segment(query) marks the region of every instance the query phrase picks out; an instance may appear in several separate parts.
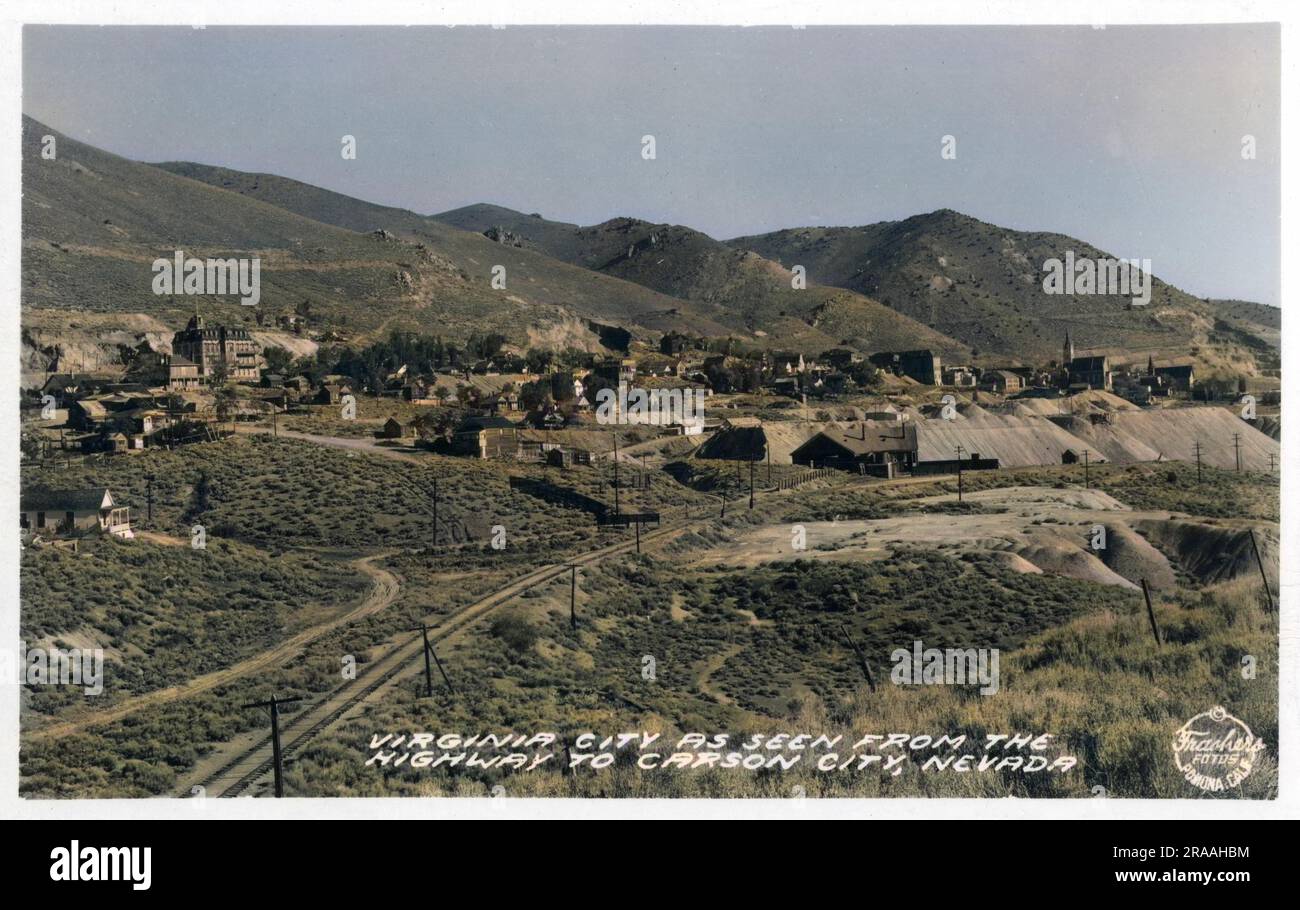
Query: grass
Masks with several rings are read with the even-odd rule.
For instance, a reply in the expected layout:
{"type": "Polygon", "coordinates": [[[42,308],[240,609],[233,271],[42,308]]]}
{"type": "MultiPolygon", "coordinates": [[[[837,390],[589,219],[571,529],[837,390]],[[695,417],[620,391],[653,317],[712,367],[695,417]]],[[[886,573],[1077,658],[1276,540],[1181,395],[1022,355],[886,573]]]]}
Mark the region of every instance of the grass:
{"type": "MultiPolygon", "coordinates": [[[[101,485],[109,487],[117,500],[130,506],[135,522],[188,539],[192,525],[203,524],[210,538],[231,539],[276,552],[295,547],[372,549],[424,547],[433,539],[433,483],[438,482],[438,538],[447,544],[449,528],[456,528],[456,542],[464,542],[464,531],[477,546],[487,543],[492,525],[506,527],[510,548],[528,548],[531,553],[562,552],[595,539],[591,516],[510,490],[508,472],[548,479],[610,502],[608,467],[550,471],[539,466],[509,465],[421,453],[418,464],[369,453],[355,453],[303,441],[258,435],[184,447],[173,452],[155,448],[138,455],[60,469],[27,468],[24,485],[45,484],[63,489],[101,485]],[[153,476],[153,523],[146,522],[149,476],[153,476]],[[207,478],[206,503],[197,492],[201,478],[207,478]]],[[[709,500],[662,478],[647,491],[625,491],[625,508],[634,503],[663,510],[679,509],[687,502],[709,500]]]]}
{"type": "MultiPolygon", "coordinates": [[[[1181,512],[1198,517],[1255,519],[1276,522],[1280,520],[1280,477],[1260,472],[1236,472],[1205,466],[1198,482],[1196,466],[1177,461],[1162,464],[1118,465],[1093,465],[1089,472],[1090,487],[1107,493],[1136,510],[1181,512]]],[[[930,482],[891,486],[883,482],[868,481],[804,494],[785,520],[862,519],[883,518],[916,508],[910,500],[957,492],[957,478],[945,477],[930,482]]],[[[1081,465],[965,472],[962,486],[967,493],[1016,486],[1084,487],[1084,474],[1081,465]]]]}
{"type": "MultiPolygon", "coordinates": [[[[960,557],[921,548],[900,548],[890,560],[866,564],[794,561],[746,570],[683,567],[696,543],[717,541],[727,530],[860,503],[886,514],[916,509],[915,498],[941,492],[947,480],[903,487],[815,482],[746,510],[737,506],[657,557],[628,555],[579,572],[578,630],[569,626],[567,578],[533,590],[438,648],[458,692],[422,699],[414,676],[329,740],[316,740],[291,760],[287,783],[291,795],[482,795],[499,786],[511,795],[645,796],[1091,796],[1094,786],[1120,797],[1194,797],[1175,770],[1168,739],[1190,717],[1218,703],[1250,725],[1275,754],[1277,731],[1277,636],[1257,586],[1244,579],[1173,594],[1156,605],[1168,642],[1156,650],[1138,596],[1118,589],[1048,576],[1019,575],[978,553],[960,557]],[[871,772],[827,775],[801,767],[787,772],[635,771],[622,759],[613,768],[566,777],[547,769],[522,776],[480,771],[379,771],[364,766],[372,733],[426,730],[662,731],[670,740],[686,732],[816,732],[1048,733],[1081,764],[1067,775],[1032,775],[1007,771],[964,775],[923,772],[911,761],[897,777],[871,772]],[[890,653],[918,638],[928,646],[1001,648],[1001,691],[980,696],[970,687],[897,687],[887,683],[890,653]],[[844,623],[874,666],[880,691],[867,694],[853,656],[837,632],[844,623]],[[1238,669],[1244,655],[1256,657],[1258,673],[1247,681],[1238,669]]],[[[429,456],[427,465],[356,455],[285,439],[253,438],[73,468],[140,503],[145,474],[155,474],[155,521],[184,530],[199,470],[208,472],[210,527],[231,526],[231,536],[215,535],[222,553],[265,547],[288,583],[307,543],[395,544],[425,519],[411,490],[432,474],[439,477],[448,515],[510,514],[510,546],[496,552],[483,540],[434,553],[402,545],[383,563],[405,582],[389,609],[325,635],[288,664],[193,698],[147,709],[129,719],[52,743],[23,744],[21,793],[65,798],[168,794],[213,744],[264,726],[265,718],[240,706],[270,694],[320,696],[341,686],[340,659],[351,655],[363,669],[382,642],[405,639],[412,624],[455,609],[528,568],[613,539],[562,509],[525,496],[512,501],[500,465],[429,456]],[[361,516],[350,538],[345,517],[353,509],[361,516]],[[389,527],[373,524],[386,508],[389,527]]],[[[1100,480],[1153,499],[1189,492],[1150,485],[1159,475],[1112,467],[1100,480]]],[[[640,496],[666,510],[714,500],[664,479],[640,496]]],[[[1277,788],[1271,757],[1232,796],[1269,797],[1277,788]]],[[[1067,468],[1005,474],[1004,483],[1060,484],[1067,468]]],[[[602,489],[596,468],[551,475],[592,495],[602,489]]],[[[54,607],[52,595],[24,620],[24,630],[54,607]]],[[[108,544],[112,552],[137,553],[138,544],[108,544]]],[[[39,565],[40,584],[60,576],[39,565]]],[[[38,559],[75,559],[49,550],[38,559]]]]}
{"type": "MultiPolygon", "coordinates": [[[[41,641],[61,647],[99,647],[105,650],[104,692],[89,707],[100,708],[122,697],[172,685],[226,666],[269,647],[296,631],[349,606],[369,588],[369,582],[349,567],[311,553],[296,552],[274,557],[235,542],[215,540],[202,550],[106,538],[92,542],[78,552],[46,547],[25,549],[21,569],[21,632],[31,648],[41,641]]],[[[44,686],[31,688],[24,707],[37,714],[52,715],[70,706],[85,706],[80,688],[44,686]]]]}
{"type": "MultiPolygon", "coordinates": [[[[288,783],[298,795],[483,795],[500,786],[512,796],[656,797],[951,796],[1091,797],[1099,786],[1111,797],[1204,797],[1183,783],[1172,761],[1171,736],[1186,720],[1218,703],[1246,722],[1277,753],[1277,639],[1271,617],[1261,613],[1258,586],[1242,579],[1156,605],[1167,643],[1157,650],[1134,597],[1086,583],[1022,575],[1019,595],[1003,591],[1002,601],[939,605],[934,619],[901,605],[895,612],[848,596],[844,575],[817,565],[791,570],[826,573],[782,592],[778,567],[769,567],[747,587],[730,573],[681,573],[643,558],[584,577],[578,608],[583,621],[577,633],[568,629],[564,588],[543,594],[511,624],[528,623],[529,633],[484,630],[443,656],[450,673],[476,683],[456,695],[421,700],[411,685],[330,742],[306,749],[288,783]],[[897,777],[877,771],[828,775],[803,766],[786,772],[637,771],[621,759],[612,769],[562,776],[554,767],[525,774],[462,770],[377,770],[363,767],[372,733],[423,731],[605,732],[648,729],[673,742],[685,732],[728,733],[733,743],[756,733],[895,733],[965,734],[977,743],[990,733],[1052,734],[1052,754],[1076,756],[1078,768],[1066,774],[1035,775],[1012,771],[959,774],[925,772],[910,758],[897,777]],[[888,649],[915,634],[929,646],[1002,644],[1001,691],[984,697],[965,687],[899,687],[885,682],[888,649]],[[818,634],[828,615],[847,620],[875,664],[879,691],[867,693],[851,656],[833,635],[818,634]],[[1258,658],[1258,675],[1247,681],[1239,671],[1245,653],[1258,658]],[[653,681],[643,675],[647,655],[656,659],[653,681]],[[754,592],[761,590],[771,603],[755,605],[754,592]],[[758,620],[739,612],[747,602],[758,620]],[[899,627],[910,619],[929,627],[899,627]]],[[[890,580],[919,605],[954,589],[948,558],[911,553],[890,580]]],[[[1276,794],[1275,760],[1268,756],[1232,797],[1269,798],[1276,794]]],[[[959,597],[981,589],[966,582],[959,597]]]]}

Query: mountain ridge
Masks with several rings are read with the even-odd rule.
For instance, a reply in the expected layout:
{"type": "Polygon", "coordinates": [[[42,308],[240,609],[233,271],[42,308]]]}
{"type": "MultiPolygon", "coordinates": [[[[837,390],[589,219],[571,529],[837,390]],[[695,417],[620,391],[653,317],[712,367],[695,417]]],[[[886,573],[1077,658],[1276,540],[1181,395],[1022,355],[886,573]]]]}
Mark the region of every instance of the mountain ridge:
{"type": "Polygon", "coordinates": [[[483,202],[433,215],[372,203],[289,178],[188,162],[137,163],[71,139],[24,116],[24,307],[114,309],[173,318],[196,302],[158,301],[141,282],[141,265],[184,245],[192,254],[259,252],[272,305],[284,309],[305,298],[331,319],[365,336],[397,328],[450,334],[497,330],[526,345],[533,330],[564,323],[574,338],[592,332],[591,323],[620,325],[649,340],[668,330],[812,352],[843,344],[866,351],[930,347],[950,358],[1041,363],[1058,357],[1067,330],[1078,350],[1142,358],[1192,357],[1215,370],[1251,373],[1273,365],[1277,333],[1269,313],[1248,302],[1200,300],[1154,277],[1151,305],[1134,308],[1125,299],[1052,297],[1041,292],[1042,261],[1071,249],[1080,257],[1105,258],[1094,246],[1058,233],[1012,231],[948,209],[857,227],[793,228],[721,241],[686,226],[619,217],[586,227],[483,202]],[[60,154],[56,164],[39,160],[38,133],[58,135],[60,154]],[[490,269],[504,266],[507,291],[490,288],[490,269]],[[806,270],[806,288],[794,287],[796,266],[806,270]]]}
{"type": "Polygon", "coordinates": [[[843,342],[897,347],[931,346],[949,354],[966,354],[965,346],[856,293],[835,289],[793,290],[787,274],[753,254],[736,250],[681,225],[662,228],[634,219],[615,219],[589,234],[574,234],[582,229],[484,204],[465,210],[474,216],[458,225],[403,209],[380,206],[287,178],[242,172],[190,162],[161,162],[157,168],[264,201],[317,220],[352,229],[372,229],[379,223],[444,250],[457,245],[492,242],[507,256],[539,256],[656,293],[673,302],[671,309],[706,315],[712,326],[697,318],[693,334],[732,335],[760,346],[771,346],[778,337],[783,345],[814,354],[843,342]],[[646,253],[659,245],[661,235],[666,246],[679,255],[671,269],[658,272],[646,253]],[[527,238],[515,230],[524,220],[533,223],[527,238]],[[573,241],[566,250],[556,246],[565,236],[573,241]]]}

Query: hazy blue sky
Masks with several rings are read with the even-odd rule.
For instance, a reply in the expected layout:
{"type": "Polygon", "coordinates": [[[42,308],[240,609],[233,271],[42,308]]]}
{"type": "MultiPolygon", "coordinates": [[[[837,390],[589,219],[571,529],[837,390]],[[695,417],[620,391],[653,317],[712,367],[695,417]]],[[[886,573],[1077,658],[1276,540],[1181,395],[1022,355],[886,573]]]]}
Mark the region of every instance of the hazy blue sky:
{"type": "Polygon", "coordinates": [[[722,238],[793,226],[865,224],[947,207],[1008,227],[1069,233],[1120,257],[1150,258],[1156,274],[1193,293],[1279,303],[1279,38],[1275,25],[1142,28],[845,28],[841,29],[571,28],[190,29],[27,27],[24,32],[24,110],[57,130],[141,161],[188,160],[284,175],[377,202],[432,213],[482,200],[585,225],[621,215],[688,225],[722,238]],[[344,133],[358,138],[356,161],[339,156],[344,133]],[[641,159],[642,135],[656,136],[657,160],[641,159]],[[939,156],[944,134],[956,136],[957,160],[939,156]],[[1245,133],[1257,138],[1257,159],[1240,156],[1245,133]]]}

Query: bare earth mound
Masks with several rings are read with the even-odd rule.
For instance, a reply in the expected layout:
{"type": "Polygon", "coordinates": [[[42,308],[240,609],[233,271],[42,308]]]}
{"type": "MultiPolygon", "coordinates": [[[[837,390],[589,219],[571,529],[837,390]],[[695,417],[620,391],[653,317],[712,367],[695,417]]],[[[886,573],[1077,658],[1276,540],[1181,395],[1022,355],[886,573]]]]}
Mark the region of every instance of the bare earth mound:
{"type": "Polygon", "coordinates": [[[1106,528],[1106,546],[1096,554],[1113,571],[1134,583],[1144,579],[1155,589],[1172,589],[1176,584],[1176,576],[1166,557],[1150,543],[1123,523],[1107,523],[1106,528]]]}
{"type": "MultiPolygon", "coordinates": [[[[1230,580],[1244,574],[1256,574],[1258,570],[1249,535],[1249,526],[1227,527],[1189,520],[1167,520],[1149,519],[1134,523],[1135,527],[1174,559],[1188,572],[1207,584],[1230,580]]],[[[1261,525],[1254,528],[1256,538],[1272,590],[1277,592],[1278,543],[1275,530],[1261,525]]]]}

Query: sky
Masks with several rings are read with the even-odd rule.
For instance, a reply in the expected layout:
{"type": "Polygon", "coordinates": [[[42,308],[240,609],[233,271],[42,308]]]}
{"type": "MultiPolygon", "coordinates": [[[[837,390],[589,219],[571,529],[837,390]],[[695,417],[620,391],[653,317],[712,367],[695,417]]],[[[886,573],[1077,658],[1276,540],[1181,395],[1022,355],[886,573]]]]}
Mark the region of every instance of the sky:
{"type": "Polygon", "coordinates": [[[561,221],[593,224],[621,215],[686,225],[721,239],[797,226],[869,224],[947,207],[1007,228],[1071,234],[1117,257],[1151,259],[1154,274],[1193,294],[1280,304],[1279,30],[1275,25],[1137,27],[565,28],[173,28],[26,26],[23,35],[25,113],[72,137],[139,161],[187,160],[286,176],[364,199],[428,214],[485,201],[561,221]],[[340,155],[345,134],[356,137],[356,159],[340,155]],[[1255,158],[1243,158],[1243,136],[1254,136],[1255,158]],[[956,158],[942,157],[945,135],[953,138],[956,158]],[[655,158],[642,155],[646,135],[654,136],[655,158]]]}

